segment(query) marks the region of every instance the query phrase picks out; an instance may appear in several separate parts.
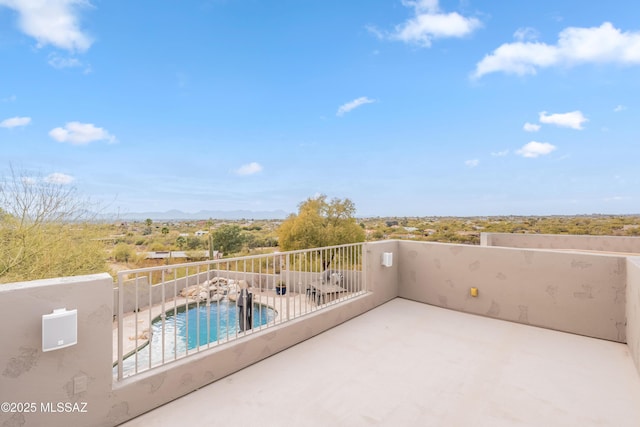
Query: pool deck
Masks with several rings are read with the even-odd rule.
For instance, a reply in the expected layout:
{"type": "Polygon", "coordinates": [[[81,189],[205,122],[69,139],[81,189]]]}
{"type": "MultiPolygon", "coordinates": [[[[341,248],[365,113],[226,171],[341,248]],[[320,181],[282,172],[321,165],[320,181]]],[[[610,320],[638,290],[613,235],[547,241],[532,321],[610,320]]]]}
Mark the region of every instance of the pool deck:
{"type": "Polygon", "coordinates": [[[463,313],[398,298],[317,336],[125,423],[124,427],[177,425],[356,426],[386,425],[391,426],[593,426],[636,427],[640,425],[640,379],[627,345],[463,313]]]}

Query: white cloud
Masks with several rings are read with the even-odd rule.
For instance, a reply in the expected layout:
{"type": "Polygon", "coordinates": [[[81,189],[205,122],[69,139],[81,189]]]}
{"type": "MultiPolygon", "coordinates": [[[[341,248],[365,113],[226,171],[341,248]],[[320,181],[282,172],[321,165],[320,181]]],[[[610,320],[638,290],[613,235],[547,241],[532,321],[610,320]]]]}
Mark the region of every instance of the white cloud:
{"type": "Polygon", "coordinates": [[[480,161],[477,159],[471,159],[473,160],[469,160],[465,161],[465,165],[468,167],[473,168],[479,165],[480,161]]]}
{"type": "Polygon", "coordinates": [[[529,27],[524,27],[526,28],[520,28],[515,32],[513,36],[516,40],[521,41],[529,41],[536,40],[539,38],[539,34],[537,30],[534,29],[529,27]]]}
{"type": "Polygon", "coordinates": [[[517,154],[522,156],[526,158],[536,158],[540,156],[549,154],[557,149],[554,145],[545,142],[541,142],[531,141],[523,146],[521,149],[516,151],[517,154]]]}
{"type": "Polygon", "coordinates": [[[51,130],[49,134],[52,138],[59,142],[67,142],[73,145],[85,145],[97,141],[106,141],[110,143],[114,143],[117,142],[115,136],[111,135],[106,129],[100,128],[88,123],[86,124],[78,122],[69,122],[63,127],[58,127],[51,130]]]}
{"type": "Polygon", "coordinates": [[[493,152],[492,151],[491,156],[498,157],[503,157],[508,155],[509,151],[510,150],[505,150],[497,152],[493,152]]]}
{"type": "Polygon", "coordinates": [[[84,73],[87,74],[91,72],[91,66],[82,62],[78,58],[74,57],[65,57],[60,55],[56,53],[51,53],[48,58],[48,64],[57,69],[72,68],[84,67],[84,73]]]}
{"type": "Polygon", "coordinates": [[[640,32],[623,32],[608,22],[604,22],[600,27],[583,28],[575,27],[569,27],[560,32],[557,44],[553,45],[537,42],[526,42],[521,40],[513,43],[505,43],[483,58],[477,65],[472,77],[479,78],[486,74],[500,72],[522,75],[531,74],[536,74],[538,69],[554,66],[570,66],[587,63],[611,63],[627,65],[640,65],[640,32]]]}
{"type": "Polygon", "coordinates": [[[376,27],[372,25],[366,25],[365,28],[377,38],[380,39],[384,39],[388,36],[387,35],[376,27]]]}
{"type": "Polygon", "coordinates": [[[622,105],[619,105],[615,107],[613,111],[615,112],[619,112],[623,111],[627,109],[627,107],[622,105]]]}
{"type": "Polygon", "coordinates": [[[380,31],[373,27],[367,27],[370,31],[380,38],[387,38],[391,39],[419,45],[423,47],[430,47],[433,39],[438,38],[463,37],[471,33],[482,26],[481,22],[477,19],[472,17],[465,17],[455,12],[449,13],[441,12],[438,4],[438,0],[402,0],[403,5],[414,9],[414,16],[403,23],[396,26],[394,31],[389,34],[380,31]]]}
{"type": "Polygon", "coordinates": [[[396,26],[395,31],[391,34],[390,38],[408,43],[414,43],[424,47],[430,47],[432,40],[436,38],[457,37],[463,37],[470,34],[482,25],[478,19],[464,17],[456,12],[446,13],[440,12],[437,0],[422,0],[418,1],[404,1],[403,4],[409,7],[413,7],[416,15],[402,24],[396,26]]]}
{"type": "Polygon", "coordinates": [[[54,173],[47,175],[44,179],[44,181],[48,183],[59,184],[65,184],[63,185],[69,184],[75,180],[75,178],[69,175],[67,175],[63,173],[54,173]]]}
{"type": "Polygon", "coordinates": [[[401,25],[397,26],[395,32],[392,37],[398,40],[409,43],[415,43],[424,47],[430,47],[433,38],[462,37],[469,34],[480,26],[480,22],[475,18],[466,18],[454,12],[446,14],[432,14],[430,13],[420,14],[401,25]]]}
{"type": "Polygon", "coordinates": [[[523,126],[523,130],[529,132],[536,132],[540,130],[541,126],[537,124],[534,124],[526,122],[523,126]]]}
{"type": "Polygon", "coordinates": [[[79,25],[79,9],[83,7],[90,7],[91,5],[88,0],[0,0],[0,6],[5,6],[18,12],[19,18],[18,27],[26,34],[36,39],[39,47],[50,45],[70,51],[86,51],[92,44],[91,38],[82,31],[79,25]]]}
{"type": "Polygon", "coordinates": [[[540,112],[539,117],[540,122],[546,124],[553,124],[557,126],[570,128],[578,130],[583,130],[582,124],[589,120],[583,115],[581,111],[577,110],[572,112],[564,113],[559,113],[548,115],[546,111],[540,112]]]}
{"type": "Polygon", "coordinates": [[[412,7],[418,12],[429,12],[434,13],[438,11],[439,7],[439,0],[402,0],[402,4],[407,7],[412,7]]]}
{"type": "Polygon", "coordinates": [[[247,164],[243,165],[234,172],[239,175],[251,175],[260,172],[263,168],[259,163],[255,162],[252,162],[247,164]]]}
{"type": "Polygon", "coordinates": [[[344,104],[339,107],[336,114],[337,116],[341,116],[350,111],[363,105],[376,102],[376,100],[370,99],[367,97],[361,97],[344,104]]]}
{"type": "Polygon", "coordinates": [[[0,127],[5,128],[11,128],[24,126],[28,125],[31,121],[31,117],[12,117],[14,118],[9,118],[4,120],[0,123],[0,127]]]}
{"type": "Polygon", "coordinates": [[[17,99],[16,95],[11,95],[11,96],[4,98],[0,99],[0,101],[5,102],[13,102],[17,99]]]}
{"type": "Polygon", "coordinates": [[[65,57],[61,56],[56,53],[49,54],[48,64],[54,68],[59,69],[84,67],[83,74],[89,74],[92,70],[91,66],[82,62],[78,58],[74,57],[65,57]]]}
{"type": "Polygon", "coordinates": [[[53,54],[49,56],[48,64],[57,69],[77,67],[83,66],[82,65],[81,61],[76,58],[65,58],[60,56],[56,54],[53,54]]]}

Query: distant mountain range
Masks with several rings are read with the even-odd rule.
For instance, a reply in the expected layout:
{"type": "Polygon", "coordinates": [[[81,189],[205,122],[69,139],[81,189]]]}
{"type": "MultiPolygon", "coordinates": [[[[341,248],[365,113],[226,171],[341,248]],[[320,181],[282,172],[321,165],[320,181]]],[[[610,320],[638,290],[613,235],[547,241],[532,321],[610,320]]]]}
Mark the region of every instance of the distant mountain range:
{"type": "Polygon", "coordinates": [[[193,213],[185,212],[178,210],[170,210],[163,212],[136,212],[105,215],[111,219],[134,220],[144,220],[148,218],[155,220],[195,220],[220,219],[230,220],[249,219],[284,219],[290,214],[282,210],[268,211],[234,210],[232,211],[221,211],[205,210],[193,213]]]}

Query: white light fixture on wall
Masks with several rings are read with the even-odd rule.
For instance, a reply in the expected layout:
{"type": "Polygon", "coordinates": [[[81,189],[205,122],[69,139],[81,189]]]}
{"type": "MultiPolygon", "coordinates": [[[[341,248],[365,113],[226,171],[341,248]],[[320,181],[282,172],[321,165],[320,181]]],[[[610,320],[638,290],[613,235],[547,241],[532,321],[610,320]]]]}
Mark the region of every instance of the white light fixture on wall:
{"type": "Polygon", "coordinates": [[[42,316],[42,351],[46,352],[71,346],[77,344],[77,309],[67,310],[63,308],[61,309],[56,309],[51,313],[42,316]]]}
{"type": "Polygon", "coordinates": [[[393,264],[393,253],[389,252],[384,252],[382,255],[382,260],[381,262],[382,266],[389,267],[391,267],[393,264]]]}

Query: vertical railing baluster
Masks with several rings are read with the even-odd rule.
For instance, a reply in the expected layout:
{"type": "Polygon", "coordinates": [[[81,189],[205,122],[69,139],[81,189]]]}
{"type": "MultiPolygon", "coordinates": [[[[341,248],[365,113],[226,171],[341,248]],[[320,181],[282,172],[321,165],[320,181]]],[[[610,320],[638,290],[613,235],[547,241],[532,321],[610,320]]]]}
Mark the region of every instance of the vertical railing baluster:
{"type": "Polygon", "coordinates": [[[238,304],[239,296],[238,289],[239,291],[238,278],[237,280],[239,270],[238,267],[238,262],[236,259],[234,270],[234,276],[236,279],[234,280],[235,288],[235,303],[233,308],[235,312],[235,320],[233,329],[234,331],[234,337],[237,338],[238,336],[239,325],[238,312],[238,304]]]}
{"type": "Polygon", "coordinates": [[[229,339],[230,327],[230,312],[229,308],[230,304],[230,282],[229,278],[230,274],[230,263],[228,260],[225,265],[226,274],[227,282],[227,298],[226,321],[226,341],[230,340],[229,339]]]}
{"type": "Polygon", "coordinates": [[[166,340],[165,325],[166,314],[165,307],[165,270],[162,270],[161,275],[161,314],[160,312],[161,320],[161,335],[162,333],[161,342],[161,359],[163,365],[165,362],[165,338],[166,340]]]}
{"type": "Polygon", "coordinates": [[[216,273],[215,277],[218,277],[217,286],[218,290],[220,293],[216,300],[216,336],[217,344],[221,343],[220,342],[221,334],[220,302],[224,296],[224,290],[221,289],[220,277],[220,262],[216,262],[216,273]]]}
{"type": "MultiPolygon", "coordinates": [[[[252,259],[252,270],[254,273],[254,285],[257,281],[258,285],[259,298],[260,308],[261,311],[263,306],[262,301],[263,294],[262,277],[262,258],[258,258],[257,276],[255,276],[255,267],[252,259]]],[[[263,325],[262,321],[260,321],[259,330],[262,330],[263,325]]],[[[262,310],[260,313],[260,320],[262,319],[262,310]]]]}
{"type": "Polygon", "coordinates": [[[138,374],[138,315],[139,311],[138,282],[138,275],[136,274],[134,285],[135,296],[134,299],[134,325],[135,323],[134,332],[134,348],[135,356],[134,360],[135,364],[135,368],[134,373],[138,374]]]}
{"type": "MultiPolygon", "coordinates": [[[[161,286],[160,291],[161,296],[160,307],[160,312],[163,316],[166,312],[166,300],[167,302],[166,293],[166,285],[164,273],[163,269],[162,280],[159,286],[161,286]]],[[[153,331],[152,324],[149,324],[149,358],[151,358],[151,353],[152,349],[151,344],[153,341],[153,331]]],[[[164,326],[163,324],[162,331],[162,339],[164,344],[165,335],[164,326]]],[[[149,286],[149,293],[153,292],[153,286],[149,286]]],[[[161,352],[164,354],[164,347],[161,352]]],[[[149,311],[151,312],[151,307],[149,307],[149,311]]],[[[161,362],[164,363],[164,358],[161,362]]]]}
{"type": "MultiPolygon", "coordinates": [[[[198,352],[200,351],[200,326],[201,328],[200,315],[201,304],[200,297],[200,292],[199,292],[196,299],[196,318],[195,316],[196,324],[196,344],[195,351],[198,352]]],[[[196,284],[195,282],[196,289],[200,290],[201,288],[199,272],[200,272],[199,265],[196,268],[196,284]]],[[[189,276],[188,275],[185,278],[187,281],[189,276]]]]}
{"type": "Polygon", "coordinates": [[[117,312],[118,320],[118,338],[117,343],[118,349],[117,354],[118,360],[117,377],[119,381],[123,379],[124,345],[124,318],[123,320],[124,312],[124,281],[123,274],[118,273],[118,314],[117,312]]]}
{"type": "MultiPolygon", "coordinates": [[[[152,332],[151,326],[151,322],[153,319],[152,313],[153,309],[153,305],[151,303],[151,288],[153,285],[153,276],[150,271],[147,277],[147,285],[149,288],[149,307],[147,310],[148,314],[148,318],[147,323],[149,326],[147,337],[149,340],[149,361],[147,369],[151,369],[151,343],[153,342],[151,339],[152,332]]],[[[137,314],[140,310],[140,307],[136,301],[137,313],[136,311],[136,356],[138,353],[138,318],[137,314]]],[[[138,293],[138,288],[136,285],[136,296],[138,293]]],[[[138,366],[138,362],[136,359],[136,367],[138,366]]]]}
{"type": "MultiPolygon", "coordinates": [[[[177,279],[177,270],[175,267],[173,270],[173,281],[174,297],[173,320],[174,325],[173,329],[174,333],[173,346],[173,359],[176,360],[178,353],[178,344],[177,333],[178,325],[177,327],[178,313],[178,294],[177,290],[178,286],[177,279]]],[[[185,301],[189,298],[185,296],[185,301]]]]}
{"type": "Polygon", "coordinates": [[[358,246],[354,246],[352,249],[352,254],[351,258],[352,262],[351,275],[351,291],[354,295],[359,291],[359,286],[357,286],[358,268],[358,246]]]}
{"type": "Polygon", "coordinates": [[[350,262],[351,256],[351,250],[352,246],[347,246],[344,250],[345,254],[345,258],[344,263],[345,267],[342,273],[342,285],[345,289],[344,294],[346,299],[351,299],[352,295],[350,291],[349,277],[352,270],[352,266],[350,262]]]}
{"type": "MultiPolygon", "coordinates": [[[[189,321],[189,301],[187,296],[185,303],[185,340],[186,341],[185,348],[185,356],[189,354],[189,338],[190,334],[189,321]]],[[[184,280],[185,288],[189,288],[188,275],[188,267],[186,267],[184,280]]]]}
{"type": "Polygon", "coordinates": [[[206,285],[207,290],[206,311],[206,334],[207,348],[210,348],[211,336],[210,312],[211,310],[211,271],[210,266],[212,265],[208,263],[207,266],[206,281],[207,287],[206,285]]]}
{"type": "MultiPolygon", "coordinates": [[[[285,298],[286,303],[287,321],[291,320],[290,319],[290,303],[292,291],[292,287],[290,281],[290,272],[289,255],[285,253],[285,268],[286,272],[284,276],[284,281],[287,288],[287,293],[285,294],[286,300],[285,298]]],[[[281,267],[282,269],[282,261],[281,263],[282,258],[280,258],[281,267]]]]}

